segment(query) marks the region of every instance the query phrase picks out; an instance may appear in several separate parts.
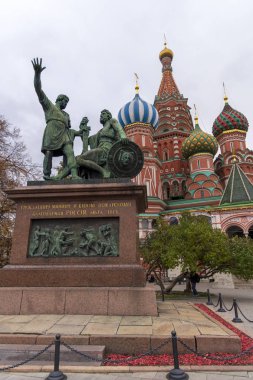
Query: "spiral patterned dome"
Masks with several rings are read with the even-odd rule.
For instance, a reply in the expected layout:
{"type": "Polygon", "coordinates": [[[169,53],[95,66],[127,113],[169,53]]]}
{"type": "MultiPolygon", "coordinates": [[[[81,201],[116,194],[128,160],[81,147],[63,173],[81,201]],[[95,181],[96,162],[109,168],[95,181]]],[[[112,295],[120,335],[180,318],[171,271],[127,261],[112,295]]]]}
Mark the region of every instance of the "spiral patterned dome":
{"type": "Polygon", "coordinates": [[[190,134],[190,136],[185,139],[182,145],[182,153],[183,155],[186,159],[195,154],[200,153],[209,153],[213,155],[214,156],[217,152],[218,148],[218,144],[215,138],[211,135],[202,131],[198,124],[199,123],[196,123],[194,131],[190,134]]]}
{"type": "Polygon", "coordinates": [[[129,102],[121,108],[118,114],[118,118],[119,122],[123,128],[127,125],[139,122],[139,123],[150,124],[156,129],[158,125],[158,112],[154,106],[141,99],[138,93],[137,93],[132,101],[129,102]]]}
{"type": "Polygon", "coordinates": [[[214,121],[212,130],[213,134],[216,138],[218,136],[223,132],[227,131],[236,130],[235,129],[247,132],[249,124],[247,119],[242,113],[238,111],[233,109],[228,103],[226,103],[222,111],[218,117],[214,121]]]}

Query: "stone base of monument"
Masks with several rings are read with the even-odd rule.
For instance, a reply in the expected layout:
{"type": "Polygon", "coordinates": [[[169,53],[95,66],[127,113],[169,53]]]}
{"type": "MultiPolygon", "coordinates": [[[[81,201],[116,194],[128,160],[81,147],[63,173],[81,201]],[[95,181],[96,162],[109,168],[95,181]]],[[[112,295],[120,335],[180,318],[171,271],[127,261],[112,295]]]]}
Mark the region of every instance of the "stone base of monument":
{"type": "Polygon", "coordinates": [[[155,291],[145,288],[145,274],[140,262],[137,246],[137,237],[138,231],[136,214],[144,212],[147,205],[146,196],[146,188],[130,182],[115,183],[111,181],[100,183],[70,183],[58,184],[53,182],[33,185],[8,191],[8,197],[17,203],[16,221],[10,263],[0,270],[0,314],[90,314],[113,315],[157,315],[155,291]]]}
{"type": "Polygon", "coordinates": [[[101,315],[143,315],[157,316],[157,311],[155,293],[151,289],[134,287],[107,287],[103,288],[89,287],[41,287],[33,288],[16,287],[14,288],[0,288],[0,314],[4,315],[31,314],[42,314],[101,315]]]}

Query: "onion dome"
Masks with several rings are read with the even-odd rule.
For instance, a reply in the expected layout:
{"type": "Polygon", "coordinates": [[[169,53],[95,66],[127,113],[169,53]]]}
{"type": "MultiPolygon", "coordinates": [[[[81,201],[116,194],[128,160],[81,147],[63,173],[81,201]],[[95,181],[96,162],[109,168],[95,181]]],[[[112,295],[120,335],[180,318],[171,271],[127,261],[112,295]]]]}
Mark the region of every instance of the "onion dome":
{"type": "Polygon", "coordinates": [[[239,130],[247,132],[249,124],[247,119],[242,113],[238,111],[233,109],[227,102],[228,98],[226,96],[224,97],[225,103],[224,108],[217,118],[215,120],[213,124],[212,132],[215,137],[219,136],[223,132],[235,130],[239,130]]]}
{"type": "Polygon", "coordinates": [[[136,94],[132,101],[129,102],[121,108],[118,114],[118,118],[119,122],[123,128],[127,125],[135,123],[151,124],[156,129],[158,125],[158,113],[155,107],[147,102],[141,99],[138,93],[139,87],[140,86],[136,85],[135,90],[136,90],[136,94]]]}
{"type": "Polygon", "coordinates": [[[165,57],[171,57],[169,58],[173,59],[173,55],[174,55],[172,50],[167,48],[167,43],[164,43],[165,47],[164,48],[160,53],[159,55],[159,59],[161,60],[165,57]]]}
{"type": "Polygon", "coordinates": [[[195,128],[191,134],[190,135],[190,136],[185,139],[182,145],[182,153],[183,155],[186,159],[195,154],[202,153],[208,153],[213,155],[214,156],[217,152],[218,148],[218,144],[216,140],[211,134],[206,133],[200,129],[198,122],[198,117],[195,117],[195,128]]]}

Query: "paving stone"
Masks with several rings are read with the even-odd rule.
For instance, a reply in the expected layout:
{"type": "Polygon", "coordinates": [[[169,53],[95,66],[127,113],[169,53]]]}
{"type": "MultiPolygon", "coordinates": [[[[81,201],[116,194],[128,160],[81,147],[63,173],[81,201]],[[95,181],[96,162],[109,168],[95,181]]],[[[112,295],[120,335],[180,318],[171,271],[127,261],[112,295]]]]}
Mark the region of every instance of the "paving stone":
{"type": "Polygon", "coordinates": [[[92,316],[90,320],[91,323],[117,323],[119,324],[121,322],[122,316],[107,316],[99,315],[97,316],[92,316]]]}
{"type": "Polygon", "coordinates": [[[120,321],[120,326],[130,325],[134,326],[139,325],[139,326],[152,325],[152,317],[148,316],[123,316],[121,322],[120,321]]]}
{"type": "Polygon", "coordinates": [[[155,377],[156,373],[157,372],[136,372],[138,373],[133,373],[132,376],[134,378],[142,378],[153,379],[155,377]]]}
{"type": "Polygon", "coordinates": [[[92,316],[93,315],[64,315],[60,320],[56,322],[56,326],[57,324],[66,325],[78,325],[83,326],[85,325],[91,320],[92,316]]]}
{"type": "Polygon", "coordinates": [[[154,380],[165,380],[167,379],[166,376],[168,372],[167,373],[161,372],[157,372],[154,377],[154,380]]]}
{"type": "Polygon", "coordinates": [[[1,322],[0,325],[0,333],[15,333],[21,331],[19,330],[26,327],[26,323],[21,324],[15,323],[10,323],[1,322]]]}
{"type": "Polygon", "coordinates": [[[183,335],[188,336],[192,336],[199,335],[199,331],[196,327],[191,324],[182,324],[175,322],[173,322],[174,328],[177,333],[178,336],[182,336],[183,335]]]}
{"type": "Polygon", "coordinates": [[[47,330],[47,334],[63,334],[67,335],[76,334],[80,334],[84,327],[85,326],[75,325],[67,325],[55,324],[54,326],[47,330]]]}
{"type": "Polygon", "coordinates": [[[157,321],[153,323],[152,330],[152,334],[155,335],[164,335],[169,336],[171,335],[171,331],[174,330],[174,327],[172,323],[170,322],[162,321],[164,322],[157,321]]]}
{"type": "Polygon", "coordinates": [[[39,334],[46,333],[46,331],[50,329],[53,325],[52,321],[44,320],[46,321],[36,319],[26,324],[23,324],[24,326],[18,328],[17,332],[28,333],[37,333],[39,334]]]}
{"type": "Polygon", "coordinates": [[[57,321],[61,320],[64,316],[65,315],[51,314],[39,314],[41,315],[36,315],[35,320],[50,321],[54,322],[52,323],[57,323],[57,321]]]}
{"type": "Polygon", "coordinates": [[[117,333],[119,335],[135,335],[133,334],[140,335],[151,335],[152,333],[152,326],[119,326],[117,333]]]}
{"type": "Polygon", "coordinates": [[[231,376],[224,374],[207,374],[207,380],[235,380],[233,376],[231,376]]]}
{"type": "MultiPolygon", "coordinates": [[[[26,323],[32,321],[35,317],[36,319],[36,315],[18,315],[16,316],[12,316],[7,319],[4,320],[7,321],[11,323],[26,323]]],[[[1,317],[0,320],[1,322],[1,317]]]]}
{"type": "Polygon", "coordinates": [[[189,371],[188,375],[189,373],[189,380],[205,380],[207,379],[207,375],[203,373],[190,373],[189,371]]]}
{"type": "Polygon", "coordinates": [[[197,323],[196,326],[197,326],[199,331],[200,331],[201,335],[217,335],[228,336],[228,333],[222,329],[216,326],[215,327],[211,326],[210,327],[206,326],[199,326],[197,323]]]}
{"type": "Polygon", "coordinates": [[[91,334],[107,335],[116,334],[118,329],[118,323],[88,323],[81,333],[82,335],[91,334]]]}
{"type": "Polygon", "coordinates": [[[226,371],[226,375],[231,375],[236,376],[241,375],[239,376],[246,378],[244,377],[248,377],[248,372],[246,371],[239,371],[241,372],[235,371],[226,371]]]}

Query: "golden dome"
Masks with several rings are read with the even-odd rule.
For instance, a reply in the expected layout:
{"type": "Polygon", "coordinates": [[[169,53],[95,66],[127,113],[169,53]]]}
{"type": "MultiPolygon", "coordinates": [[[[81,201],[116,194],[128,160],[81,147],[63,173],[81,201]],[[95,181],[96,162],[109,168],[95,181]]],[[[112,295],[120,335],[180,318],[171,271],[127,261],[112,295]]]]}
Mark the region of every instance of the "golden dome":
{"type": "Polygon", "coordinates": [[[167,48],[166,43],[163,45],[165,45],[164,49],[160,52],[159,57],[160,60],[162,60],[162,58],[167,57],[171,57],[169,58],[173,59],[173,55],[174,55],[172,50],[167,48]]]}

